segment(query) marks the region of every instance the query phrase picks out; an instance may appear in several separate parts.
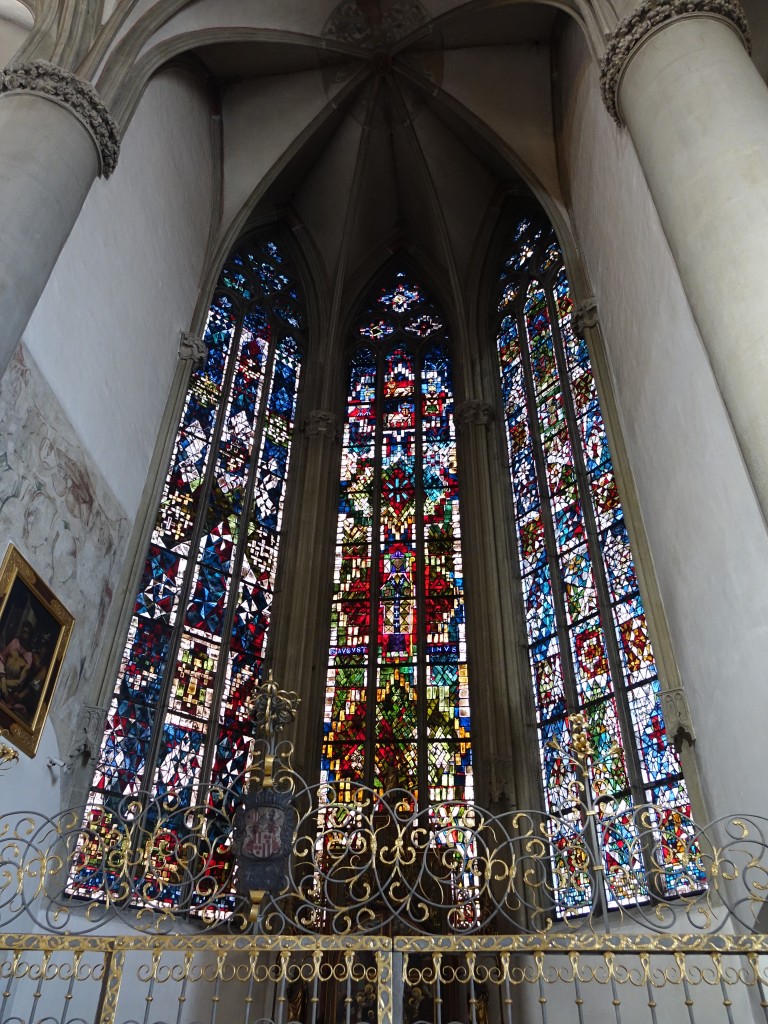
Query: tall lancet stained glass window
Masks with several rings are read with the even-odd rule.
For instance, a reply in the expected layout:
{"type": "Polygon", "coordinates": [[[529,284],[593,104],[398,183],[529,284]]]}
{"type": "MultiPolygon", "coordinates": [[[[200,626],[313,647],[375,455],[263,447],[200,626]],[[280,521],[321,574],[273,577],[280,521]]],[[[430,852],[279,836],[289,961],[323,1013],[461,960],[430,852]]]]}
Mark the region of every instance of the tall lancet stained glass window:
{"type": "MultiPolygon", "coordinates": [[[[249,746],[245,731],[249,701],[258,682],[268,637],[298,388],[304,323],[295,278],[282,252],[271,240],[242,247],[225,263],[203,333],[207,352],[203,365],[192,373],[109,712],[86,818],[91,834],[108,836],[114,825],[113,808],[134,801],[181,809],[195,803],[220,804],[227,789],[240,786],[249,746]]],[[[174,851],[183,850],[184,817],[168,818],[168,834],[156,839],[163,852],[147,858],[144,890],[160,903],[176,901],[174,851]]],[[[86,849],[74,889],[88,893],[90,869],[86,849]]],[[[92,866],[92,885],[105,884],[98,876],[103,866],[98,858],[92,866]]],[[[221,849],[222,863],[210,869],[226,872],[226,849],[221,849]]]]}
{"type": "MultiPolygon", "coordinates": [[[[565,756],[570,744],[570,715],[583,712],[594,755],[588,762],[586,784],[597,807],[607,898],[614,904],[649,896],[649,877],[669,896],[691,887],[691,868],[684,869],[690,806],[679,758],[667,735],[660,702],[660,685],[587,345],[574,332],[571,313],[572,302],[562,254],[551,226],[544,219],[526,218],[519,222],[507,249],[496,296],[496,335],[530,662],[546,808],[563,829],[553,825],[553,849],[569,858],[567,834],[574,817],[575,769],[565,756]],[[649,831],[641,836],[629,810],[649,802],[663,809],[648,815],[649,831]]],[[[554,873],[561,911],[577,912],[592,902],[591,882],[568,862],[554,873]]]]}
{"type": "Polygon", "coordinates": [[[419,284],[401,272],[379,292],[355,329],[349,366],[347,412],[344,431],[322,768],[323,780],[335,783],[339,800],[356,781],[382,789],[404,787],[433,802],[473,798],[462,567],[451,359],[445,321],[419,284]]]}

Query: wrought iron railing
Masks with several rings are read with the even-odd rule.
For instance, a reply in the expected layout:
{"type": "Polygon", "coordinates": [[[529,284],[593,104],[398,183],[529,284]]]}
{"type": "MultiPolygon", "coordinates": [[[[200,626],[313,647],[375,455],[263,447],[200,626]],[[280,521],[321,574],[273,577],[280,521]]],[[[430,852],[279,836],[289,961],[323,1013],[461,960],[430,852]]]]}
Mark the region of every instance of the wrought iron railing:
{"type": "MultiPolygon", "coordinates": [[[[612,817],[576,793],[566,816],[522,810],[496,813],[454,800],[424,808],[413,793],[356,786],[308,785],[290,769],[290,747],[278,734],[293,715],[291,699],[269,684],[254,712],[261,734],[246,780],[191,807],[171,798],[97,802],[53,816],[19,812],[0,821],[0,1023],[163,1022],[346,1024],[364,1020],[388,1024],[601,1022],[768,1021],[765,910],[768,887],[768,822],[733,815],[703,828],[687,816],[651,805],[631,807],[612,817]],[[620,828],[629,848],[624,865],[605,864],[605,831],[620,828]]],[[[569,754],[579,770],[595,754],[578,740],[569,754]]]]}
{"type": "Polygon", "coordinates": [[[383,1024],[525,1024],[697,1024],[739,1024],[767,1020],[768,940],[763,936],[557,936],[390,937],[382,936],[55,936],[0,934],[0,1019],[5,1024],[134,1024],[204,1024],[356,1024],[361,1021],[383,1024]]]}

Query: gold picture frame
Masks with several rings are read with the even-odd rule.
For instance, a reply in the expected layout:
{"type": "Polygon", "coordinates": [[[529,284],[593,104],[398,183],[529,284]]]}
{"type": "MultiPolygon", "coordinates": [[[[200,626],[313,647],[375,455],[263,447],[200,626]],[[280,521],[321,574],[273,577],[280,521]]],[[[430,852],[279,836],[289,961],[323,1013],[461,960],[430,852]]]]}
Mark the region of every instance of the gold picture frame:
{"type": "Polygon", "coordinates": [[[71,635],[75,620],[15,546],[11,544],[6,551],[0,570],[0,733],[6,736],[25,754],[34,758],[47,717],[61,666],[71,635]]]}

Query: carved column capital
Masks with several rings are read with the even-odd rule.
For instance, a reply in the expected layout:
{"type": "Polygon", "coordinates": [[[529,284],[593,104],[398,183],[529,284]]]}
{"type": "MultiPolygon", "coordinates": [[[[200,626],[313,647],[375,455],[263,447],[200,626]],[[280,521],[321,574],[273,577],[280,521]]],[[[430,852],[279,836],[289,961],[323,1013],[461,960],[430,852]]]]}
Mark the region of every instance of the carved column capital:
{"type": "Polygon", "coordinates": [[[454,416],[458,429],[462,430],[470,426],[488,426],[494,418],[493,408],[490,404],[477,399],[470,399],[456,406],[454,416]]]}
{"type": "Polygon", "coordinates": [[[334,413],[330,411],[321,409],[317,409],[310,412],[304,424],[304,431],[309,436],[319,436],[333,440],[337,440],[339,436],[339,417],[334,413]]]}
{"type": "Polygon", "coordinates": [[[618,91],[622,76],[630,59],[650,34],[664,25],[690,16],[703,15],[727,21],[741,36],[748,51],[751,47],[748,23],[743,9],[738,0],[643,0],[638,7],[620,22],[608,39],[606,50],[601,62],[600,84],[604,103],[611,116],[619,126],[624,126],[618,110],[618,91]]]}
{"type": "Polygon", "coordinates": [[[94,87],[88,82],[69,71],[43,60],[33,60],[12,65],[0,71],[0,94],[31,92],[61,105],[77,118],[92,138],[99,158],[99,175],[107,178],[112,174],[116,166],[120,148],[120,135],[115,121],[94,87]]]}
{"type": "Polygon", "coordinates": [[[695,741],[695,733],[685,692],[682,687],[661,690],[660,701],[668,736],[676,749],[680,750],[684,741],[692,745],[695,741]]]}
{"type": "Polygon", "coordinates": [[[584,338],[587,330],[596,327],[599,321],[596,299],[591,297],[578,304],[573,308],[572,321],[574,332],[578,338],[584,338]]]}
{"type": "Polygon", "coordinates": [[[203,365],[206,359],[208,350],[204,340],[200,337],[190,332],[180,331],[178,355],[180,360],[190,360],[195,368],[203,365]]]}

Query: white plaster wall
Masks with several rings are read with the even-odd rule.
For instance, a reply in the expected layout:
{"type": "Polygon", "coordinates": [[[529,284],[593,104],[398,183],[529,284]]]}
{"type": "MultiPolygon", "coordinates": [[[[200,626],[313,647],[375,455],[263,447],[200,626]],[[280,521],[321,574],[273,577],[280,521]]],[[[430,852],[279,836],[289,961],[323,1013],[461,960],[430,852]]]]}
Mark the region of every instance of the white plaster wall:
{"type": "Polygon", "coordinates": [[[480,47],[445,52],[442,88],[486,124],[509,148],[509,152],[515,156],[515,165],[535,190],[543,189],[556,201],[559,197],[559,183],[552,127],[552,110],[550,90],[550,48],[531,45],[480,47]]]}
{"type": "Polygon", "coordinates": [[[214,170],[209,104],[201,84],[182,69],[163,72],[151,82],[126,133],[117,170],[111,179],[96,181],[24,335],[25,342],[57,396],[79,436],[131,520],[136,512],[176,364],[179,331],[189,329],[199,289],[213,207],[214,170]]]}
{"type": "Polygon", "coordinates": [[[297,140],[328,104],[320,72],[308,71],[289,75],[274,75],[234,84],[226,92],[223,103],[224,141],[224,182],[223,223],[227,225],[240,213],[256,189],[263,192],[267,180],[272,178],[295,149],[297,140]]]}
{"type": "Polygon", "coordinates": [[[711,816],[736,811],[768,811],[765,758],[765,667],[768,662],[768,539],[746,471],[671,255],[627,132],[617,130],[601,105],[596,72],[576,27],[570,26],[563,40],[562,88],[563,106],[562,169],[567,177],[576,232],[596,296],[621,421],[675,651],[698,734],[696,750],[711,816]]]}
{"type": "Polygon", "coordinates": [[[27,7],[18,0],[0,0],[0,67],[6,66],[26,38],[33,25],[33,18],[27,7]]]}

